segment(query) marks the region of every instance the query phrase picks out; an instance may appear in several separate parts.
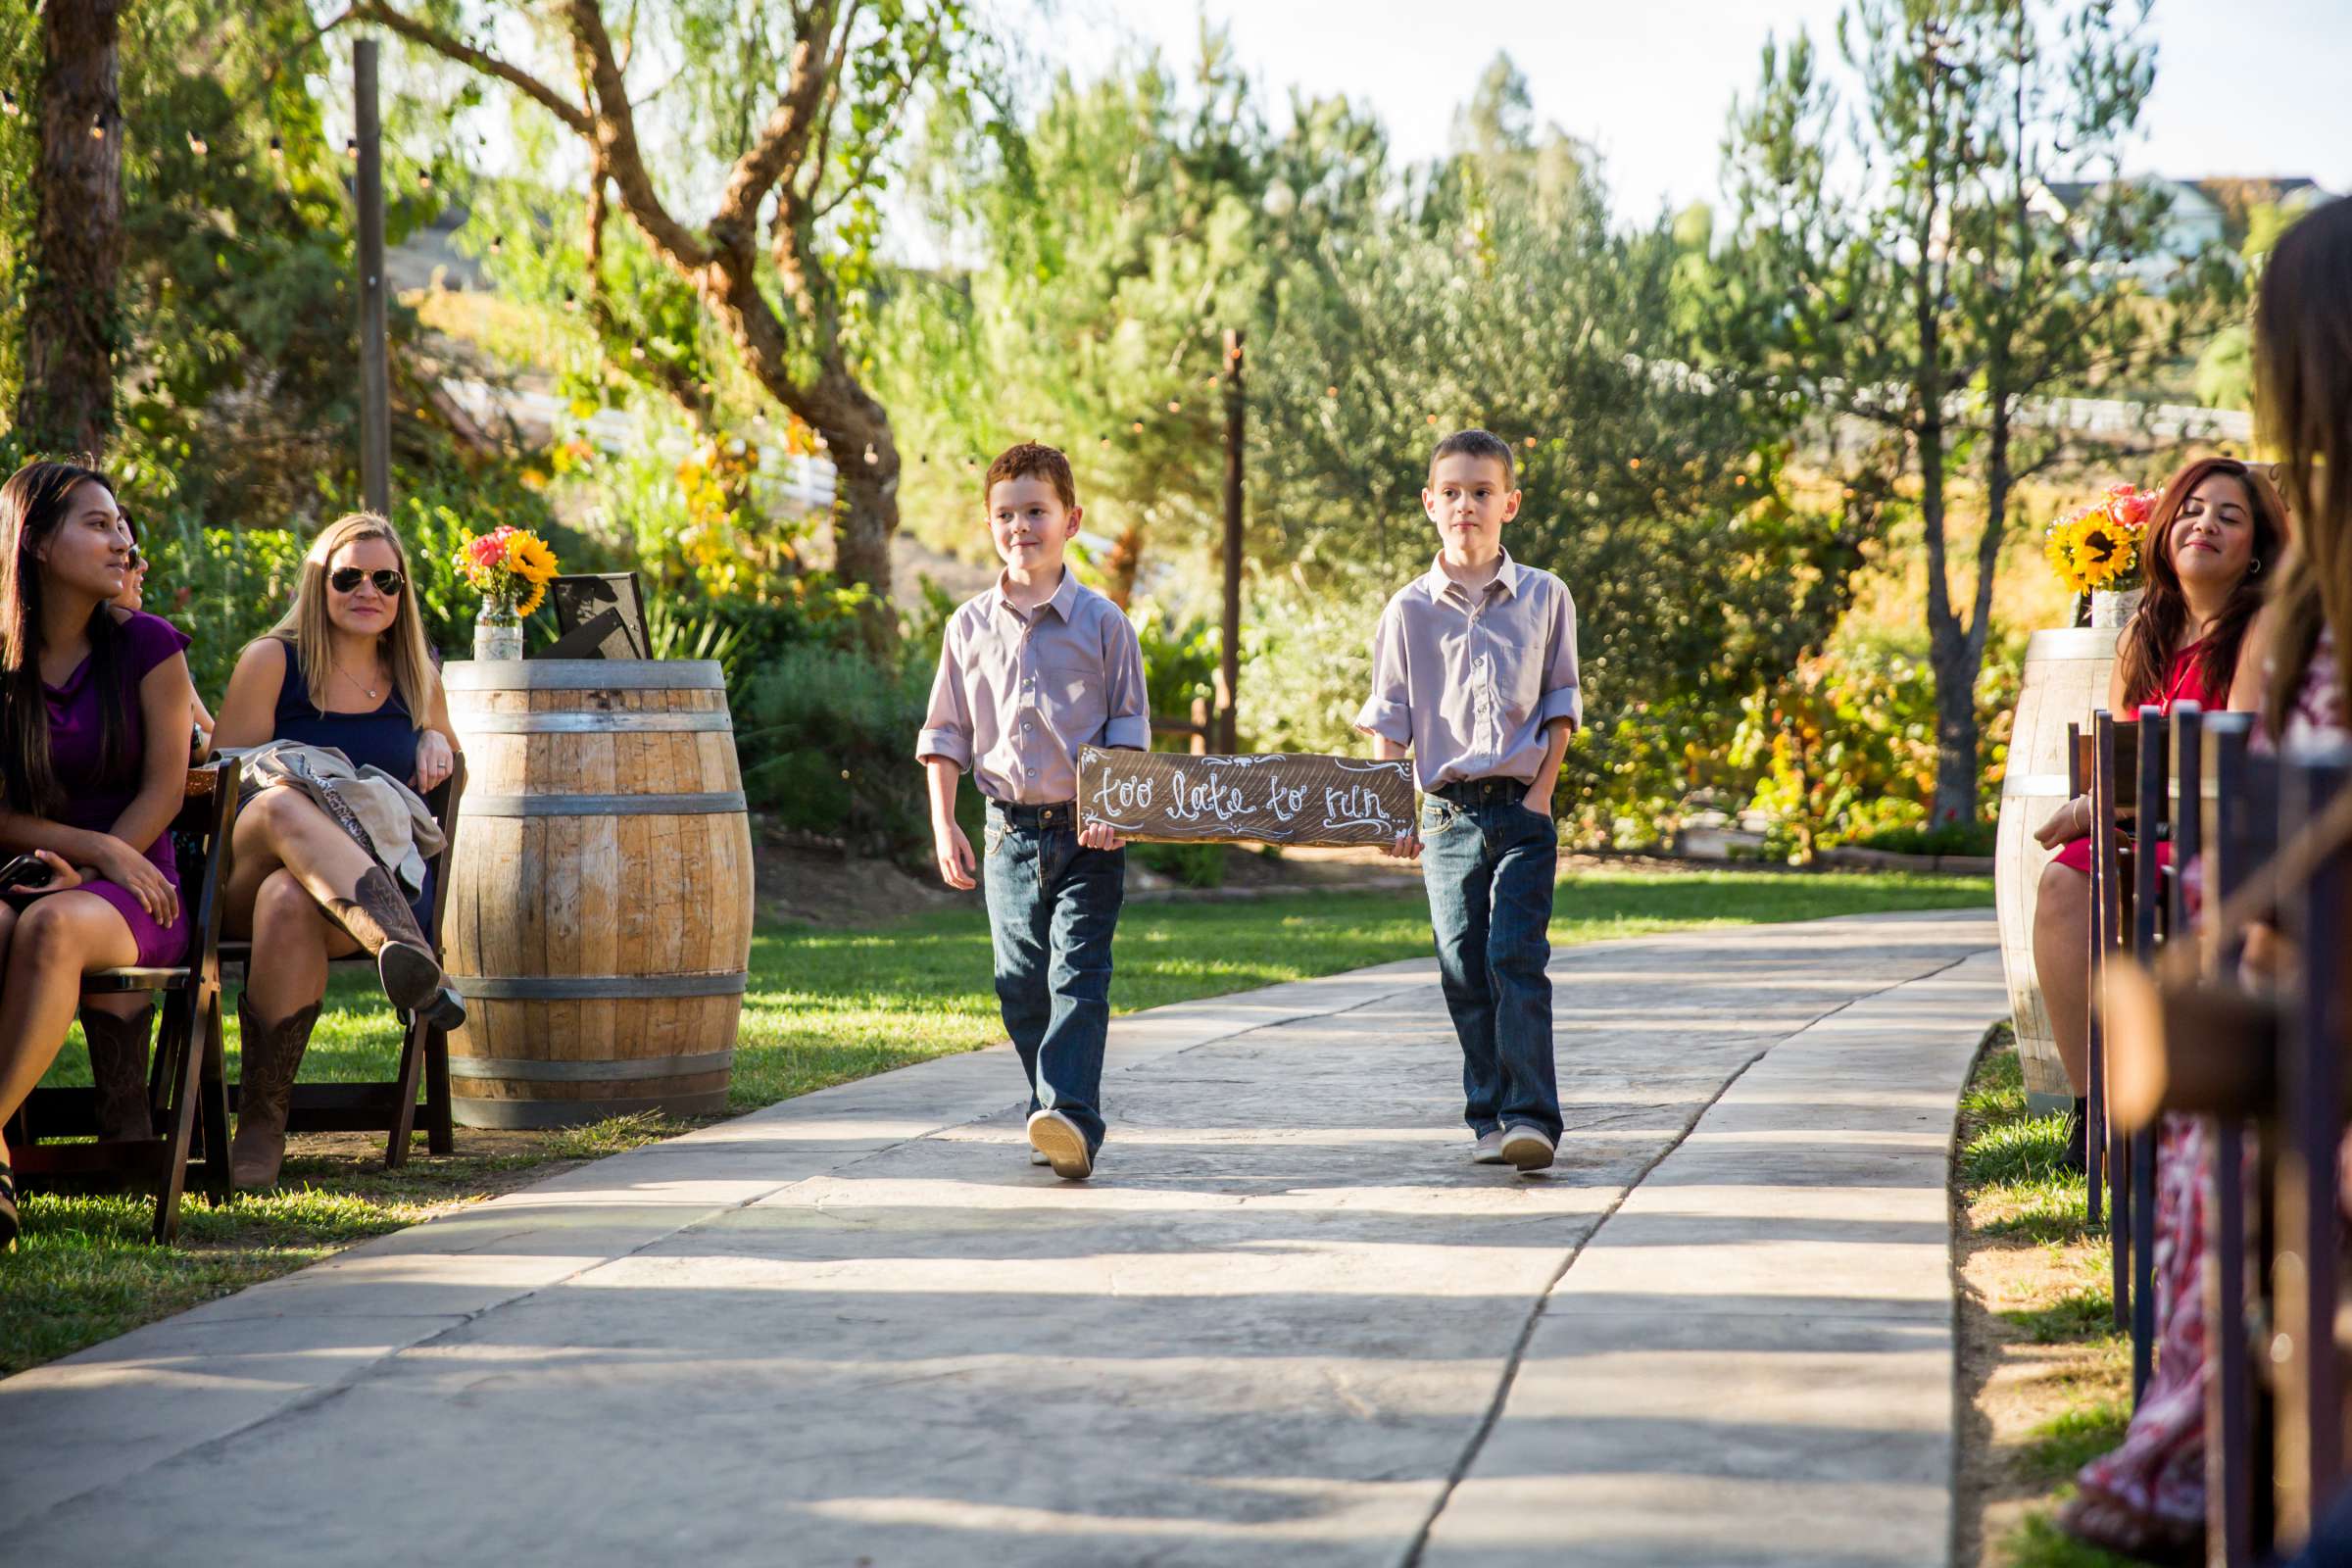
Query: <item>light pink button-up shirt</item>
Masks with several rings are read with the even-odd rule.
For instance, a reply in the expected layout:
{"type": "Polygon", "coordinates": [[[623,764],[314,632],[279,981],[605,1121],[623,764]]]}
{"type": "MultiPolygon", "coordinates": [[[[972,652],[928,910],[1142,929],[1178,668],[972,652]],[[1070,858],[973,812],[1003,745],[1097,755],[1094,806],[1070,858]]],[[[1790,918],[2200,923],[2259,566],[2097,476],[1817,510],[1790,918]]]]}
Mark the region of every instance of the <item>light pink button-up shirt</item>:
{"type": "Polygon", "coordinates": [[[1373,644],[1373,688],[1355,721],[1358,729],[1411,749],[1419,788],[1496,776],[1532,782],[1545,755],[1545,726],[1562,717],[1582,725],[1574,604],[1566,585],[1553,573],[1515,563],[1505,553],[1494,577],[1475,599],[1437,564],[1393,597],[1383,612],[1373,644]]]}
{"type": "Polygon", "coordinates": [[[1073,801],[1077,793],[1077,753],[1083,745],[1149,750],[1149,709],[1139,638],[1125,614],[1102,595],[1082,586],[1067,567],[1054,598],[1025,615],[1006,600],[1000,583],[961,606],[949,622],[916,757],[946,759],[970,771],[983,796],[1009,804],[1042,805],[1073,801]]]}

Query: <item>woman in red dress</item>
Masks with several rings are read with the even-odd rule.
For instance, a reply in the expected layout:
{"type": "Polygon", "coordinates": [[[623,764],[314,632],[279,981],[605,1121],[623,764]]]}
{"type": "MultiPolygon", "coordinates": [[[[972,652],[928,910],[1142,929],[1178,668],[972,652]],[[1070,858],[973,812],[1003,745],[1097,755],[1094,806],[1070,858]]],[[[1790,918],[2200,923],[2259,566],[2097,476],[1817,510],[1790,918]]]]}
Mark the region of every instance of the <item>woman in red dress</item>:
{"type": "MultiPolygon", "coordinates": [[[[2107,699],[2109,710],[2125,718],[2141,706],[2192,701],[2210,710],[2227,708],[2252,645],[2245,633],[2263,601],[2264,573],[2279,564],[2286,537],[2283,505],[2267,477],[2234,459],[2210,458],[2191,463],[2173,475],[2149,514],[2142,600],[2122,635],[2107,699]]],[[[2061,1060],[2078,1097],[2070,1128],[2068,1162],[2081,1167],[2087,1045],[2090,801],[2082,795],[2059,808],[2035,835],[2043,847],[2059,849],[2040,876],[2034,934],[2035,964],[2061,1060]]],[[[2170,845],[2158,845],[2160,858],[2169,857],[2170,845]]]]}

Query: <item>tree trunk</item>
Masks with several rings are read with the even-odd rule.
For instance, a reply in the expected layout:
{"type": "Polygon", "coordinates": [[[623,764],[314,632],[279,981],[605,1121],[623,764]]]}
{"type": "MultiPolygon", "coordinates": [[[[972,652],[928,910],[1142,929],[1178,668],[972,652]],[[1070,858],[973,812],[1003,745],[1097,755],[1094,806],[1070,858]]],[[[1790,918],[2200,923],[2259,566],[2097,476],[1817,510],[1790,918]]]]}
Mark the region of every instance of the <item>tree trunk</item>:
{"type": "Polygon", "coordinates": [[[1115,537],[1102,565],[1105,578],[1105,595],[1124,612],[1131,609],[1144,542],[1144,527],[1140,520],[1131,519],[1115,537]]]}
{"type": "Polygon", "coordinates": [[[898,465],[894,449],[885,462],[881,456],[888,443],[887,425],[873,448],[878,458],[872,465],[864,462],[865,441],[845,441],[826,433],[837,474],[834,517],[835,574],[844,582],[869,585],[878,599],[887,602],[892,590],[891,543],[898,524],[898,465]]]}
{"type": "Polygon", "coordinates": [[[1937,752],[1936,780],[1930,820],[1931,827],[1974,823],[1977,812],[1977,760],[1979,726],[1974,708],[1975,659],[1970,657],[1964,639],[1953,639],[1958,645],[1947,649],[1939,636],[1931,661],[1936,673],[1936,700],[1937,718],[1937,752]]]}
{"type": "Polygon", "coordinates": [[[24,314],[24,375],[16,420],[34,449],[103,456],[114,422],[112,356],[118,334],[116,284],[123,257],[121,145],[123,128],[118,102],[120,0],[75,0],[50,4],[43,11],[44,65],[39,84],[40,153],[34,178],[36,206],[24,314]]]}

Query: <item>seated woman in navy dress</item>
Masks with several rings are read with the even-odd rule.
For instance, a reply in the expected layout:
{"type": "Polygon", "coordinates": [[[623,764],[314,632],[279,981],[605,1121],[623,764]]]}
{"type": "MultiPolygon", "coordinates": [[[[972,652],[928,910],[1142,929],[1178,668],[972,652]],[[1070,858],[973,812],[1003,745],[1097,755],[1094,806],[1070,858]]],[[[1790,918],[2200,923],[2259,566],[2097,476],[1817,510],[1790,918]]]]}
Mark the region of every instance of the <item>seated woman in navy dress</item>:
{"type": "MultiPolygon", "coordinates": [[[[34,852],[47,881],[0,899],[0,1126],[15,1113],[59,1053],[78,1005],[88,1022],[102,1119],[135,1113],[136,1127],[108,1130],[108,1136],[137,1136],[147,1121],[143,1066],[102,1059],[110,1043],[129,1050],[134,1012],[150,1001],[136,994],[81,999],[82,976],[95,969],[180,964],[190,937],[169,827],[184,801],[192,684],[183,652],[189,640],[164,620],[110,606],[125,585],[133,542],[108,478],[84,466],[36,461],[0,484],[0,860],[34,852]]],[[[0,1141],[0,1247],[14,1242],[19,1219],[5,1143],[0,1141]]],[[[143,1063],[146,1035],[142,1015],[134,1034],[143,1063]]]]}
{"type": "MultiPolygon", "coordinates": [[[[239,1003],[242,1065],[240,1112],[231,1153],[231,1180],[238,1187],[270,1187],[280,1170],[291,1089],[324,994],[328,959],[365,950],[376,958],[385,993],[397,1005],[453,1028],[465,1016],[423,935],[420,911],[429,908],[430,888],[413,904],[386,870],[301,789],[279,786],[259,793],[239,812],[223,914],[227,933],[252,940],[254,955],[239,1003]]],[[[339,750],[358,767],[376,766],[425,795],[450,776],[456,753],[445,698],[409,581],[406,550],[388,519],[358,513],[325,528],[308,549],[292,606],[275,628],[241,654],[219,713],[214,743],[224,750],[287,739],[339,750]]]]}

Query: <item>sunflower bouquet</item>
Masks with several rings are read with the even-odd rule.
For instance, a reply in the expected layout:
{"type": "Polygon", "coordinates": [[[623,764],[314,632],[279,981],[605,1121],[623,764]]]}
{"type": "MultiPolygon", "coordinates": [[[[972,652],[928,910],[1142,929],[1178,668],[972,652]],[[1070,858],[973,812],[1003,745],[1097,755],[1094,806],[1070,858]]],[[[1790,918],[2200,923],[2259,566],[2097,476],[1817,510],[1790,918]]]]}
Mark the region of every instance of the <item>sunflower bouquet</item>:
{"type": "Polygon", "coordinates": [[[2112,486],[2100,500],[2063,515],[2050,524],[2045,537],[2045,556],[2065,584],[2076,594],[2119,588],[2131,580],[2138,569],[2142,536],[2157,497],[2128,484],[2112,486]]]}
{"type": "Polygon", "coordinates": [[[536,612],[545,597],[546,587],[560,570],[553,549],[533,532],[503,524],[490,533],[478,536],[467,534],[455,556],[456,566],[467,582],[484,596],[483,618],[489,620],[520,619],[536,612]]]}

